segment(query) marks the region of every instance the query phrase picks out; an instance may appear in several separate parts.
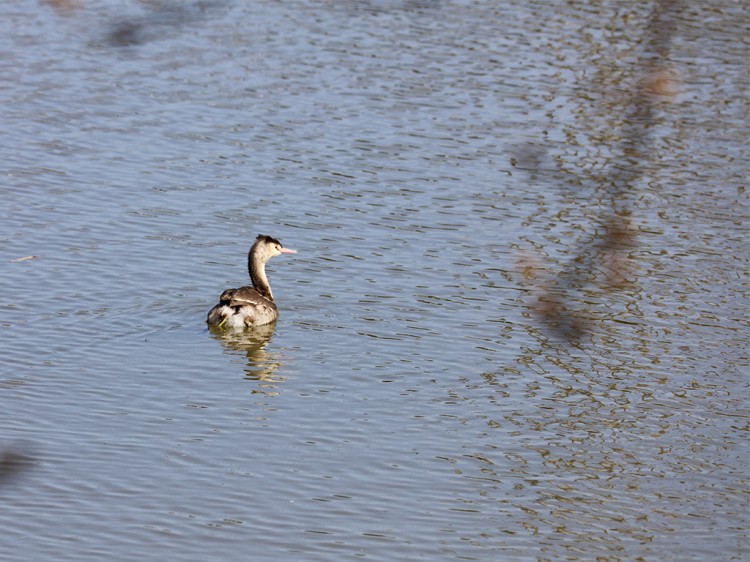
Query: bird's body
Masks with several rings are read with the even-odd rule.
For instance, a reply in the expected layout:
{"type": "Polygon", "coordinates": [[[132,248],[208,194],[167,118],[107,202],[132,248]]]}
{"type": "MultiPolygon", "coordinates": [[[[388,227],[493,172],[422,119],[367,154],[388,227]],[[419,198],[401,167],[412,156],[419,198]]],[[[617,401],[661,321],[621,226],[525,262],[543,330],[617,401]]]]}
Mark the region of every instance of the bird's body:
{"type": "Polygon", "coordinates": [[[234,289],[229,289],[223,292],[219,299],[219,303],[210,310],[207,319],[208,324],[225,326],[229,328],[240,328],[271,323],[278,318],[278,309],[276,304],[271,300],[262,296],[254,287],[247,286],[234,289]]]}
{"type": "Polygon", "coordinates": [[[265,273],[265,263],[273,256],[297,252],[283,247],[279,241],[268,236],[259,235],[248,253],[248,268],[252,285],[223,291],[219,299],[219,303],[208,312],[207,324],[231,328],[240,328],[263,325],[273,322],[278,318],[278,308],[274,301],[270,286],[265,273]]]}

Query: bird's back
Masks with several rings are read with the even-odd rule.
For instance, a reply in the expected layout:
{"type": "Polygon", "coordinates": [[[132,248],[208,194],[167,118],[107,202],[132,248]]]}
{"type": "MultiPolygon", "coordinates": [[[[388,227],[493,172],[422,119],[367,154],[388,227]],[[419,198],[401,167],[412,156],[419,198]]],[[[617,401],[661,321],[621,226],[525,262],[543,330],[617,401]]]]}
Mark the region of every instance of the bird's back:
{"type": "Polygon", "coordinates": [[[242,327],[267,324],[274,321],[278,318],[278,312],[276,304],[253,287],[248,286],[225,290],[220,297],[220,302],[209,311],[207,320],[209,324],[231,327],[242,327]]]}

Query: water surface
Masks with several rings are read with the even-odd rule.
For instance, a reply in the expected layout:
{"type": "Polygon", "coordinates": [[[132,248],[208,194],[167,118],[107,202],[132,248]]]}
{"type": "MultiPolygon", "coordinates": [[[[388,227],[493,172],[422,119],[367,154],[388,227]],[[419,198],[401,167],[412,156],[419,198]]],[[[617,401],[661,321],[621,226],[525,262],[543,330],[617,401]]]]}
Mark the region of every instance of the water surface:
{"type": "Polygon", "coordinates": [[[2,151],[0,447],[15,469],[0,473],[0,558],[37,560],[384,560],[741,559],[748,554],[748,367],[747,28],[747,10],[740,1],[684,6],[673,14],[668,61],[684,78],[684,90],[669,103],[657,103],[642,123],[645,154],[627,160],[631,95],[644,68],[651,5],[590,2],[337,1],[160,3],[46,2],[11,0],[0,7],[0,144],[2,151]],[[245,253],[257,233],[271,234],[300,253],[273,259],[268,272],[281,312],[279,323],[253,334],[218,335],[205,329],[205,315],[223,289],[246,283],[245,253]],[[599,241],[611,215],[627,221],[628,234],[615,262],[599,241]],[[582,327],[573,337],[560,327],[572,316],[582,327]],[[540,303],[559,297],[565,312],[540,303]]]}

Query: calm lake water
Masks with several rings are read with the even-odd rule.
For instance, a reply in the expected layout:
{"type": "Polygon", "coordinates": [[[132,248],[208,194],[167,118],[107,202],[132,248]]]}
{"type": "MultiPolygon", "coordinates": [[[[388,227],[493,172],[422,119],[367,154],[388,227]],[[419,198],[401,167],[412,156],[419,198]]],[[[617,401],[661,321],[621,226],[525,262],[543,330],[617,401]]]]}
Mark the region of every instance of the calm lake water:
{"type": "Polygon", "coordinates": [[[747,560],[750,531],[748,263],[748,6],[740,0],[670,5],[669,23],[654,43],[651,3],[451,0],[134,2],[5,0],[0,8],[0,135],[2,182],[0,226],[0,355],[0,560],[383,560],[747,560]],[[273,259],[268,274],[282,314],[277,324],[249,334],[211,333],[204,316],[224,289],[247,284],[246,251],[257,233],[271,234],[300,253],[273,259]],[[635,120],[631,95],[655,56],[680,73],[675,94],[635,120]],[[605,250],[610,216],[626,221],[623,252],[605,250]],[[574,337],[564,328],[572,317],[580,326],[574,337]]]}

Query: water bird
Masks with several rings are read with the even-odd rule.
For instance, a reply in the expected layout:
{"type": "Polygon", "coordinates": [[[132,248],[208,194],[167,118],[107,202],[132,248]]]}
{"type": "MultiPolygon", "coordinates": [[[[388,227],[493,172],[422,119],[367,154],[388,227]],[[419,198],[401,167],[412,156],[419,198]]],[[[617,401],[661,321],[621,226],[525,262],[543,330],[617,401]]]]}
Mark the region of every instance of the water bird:
{"type": "Polygon", "coordinates": [[[265,264],[273,257],[283,254],[293,254],[297,251],[283,247],[280,241],[267,235],[258,235],[248,253],[248,270],[252,285],[226,290],[220,296],[219,303],[210,310],[207,317],[207,323],[212,326],[221,327],[240,328],[264,325],[275,321],[278,317],[278,310],[265,271],[265,264]]]}

